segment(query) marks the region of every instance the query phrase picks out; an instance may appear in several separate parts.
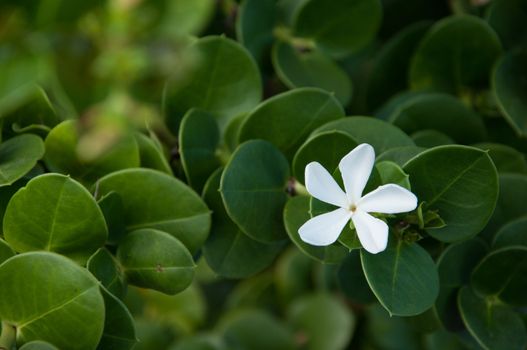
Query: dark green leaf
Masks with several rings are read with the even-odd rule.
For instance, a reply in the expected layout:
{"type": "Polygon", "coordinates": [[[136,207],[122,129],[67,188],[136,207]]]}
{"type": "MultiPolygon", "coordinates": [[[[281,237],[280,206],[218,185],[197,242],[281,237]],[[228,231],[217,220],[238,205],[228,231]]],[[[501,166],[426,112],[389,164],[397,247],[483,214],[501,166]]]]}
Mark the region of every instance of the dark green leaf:
{"type": "Polygon", "coordinates": [[[129,283],[140,287],[149,288],[160,291],[167,294],[175,294],[182,291],[189,286],[193,278],[195,265],[192,257],[186,247],[177,239],[167,233],[154,229],[146,228],[130,232],[121,243],[118,248],[117,257],[123,268],[126,278],[129,283]]]}
{"type": "Polygon", "coordinates": [[[104,331],[97,349],[104,350],[108,349],[117,350],[127,350],[132,349],[137,342],[134,323],[132,316],[122,301],[103,288],[100,289],[104,299],[105,309],[105,316],[104,331]]]}
{"type": "Polygon", "coordinates": [[[344,117],[344,112],[342,107],[333,95],[317,88],[298,88],[272,97],[261,104],[246,117],[239,132],[239,142],[255,139],[263,139],[269,141],[291,159],[296,151],[314,129],[326,123],[344,117]]]}
{"type": "Polygon", "coordinates": [[[478,296],[468,287],[464,287],[459,291],[458,303],[464,323],[471,334],[484,349],[501,350],[524,350],[527,344],[527,332],[521,318],[511,309],[505,305],[493,303],[478,296]]]}
{"type": "Polygon", "coordinates": [[[410,137],[398,128],[386,122],[370,117],[358,117],[349,117],[327,123],[313,132],[312,136],[328,131],[340,131],[347,134],[358,143],[368,143],[374,147],[376,154],[380,154],[392,148],[406,146],[415,146],[410,137]]]}
{"type": "Polygon", "coordinates": [[[126,291],[126,284],[124,280],[124,275],[121,266],[114,256],[105,248],[101,248],[93,255],[89,259],[86,267],[109,292],[119,298],[124,298],[126,291]]]}
{"type": "Polygon", "coordinates": [[[524,154],[523,154],[512,147],[500,144],[494,143],[479,143],[472,146],[488,151],[490,156],[494,163],[499,173],[518,173],[527,174],[527,162],[524,154]]]}
{"type": "Polygon", "coordinates": [[[98,204],[105,218],[108,229],[108,244],[118,244],[121,239],[123,238],[126,233],[126,227],[124,215],[124,205],[120,195],[112,191],[99,198],[98,204]]]}
{"type": "Polygon", "coordinates": [[[404,146],[402,147],[396,147],[384,152],[377,156],[376,160],[379,162],[386,161],[390,161],[402,166],[420,153],[426,149],[421,147],[415,146],[404,146]]]}
{"type": "Polygon", "coordinates": [[[489,72],[501,52],[501,47],[498,37],[491,27],[483,20],[473,16],[450,16],[436,23],[428,32],[422,40],[415,53],[411,64],[409,77],[412,89],[421,90],[431,90],[463,95],[467,89],[478,88],[487,84],[489,72]]]}
{"type": "Polygon", "coordinates": [[[93,197],[81,184],[66,176],[55,174],[45,174],[31,180],[13,196],[6,210],[3,225],[3,232],[6,240],[15,251],[22,252],[41,250],[53,251],[67,256],[82,264],[99,248],[104,245],[108,235],[104,217],[93,197]]]}
{"type": "Polygon", "coordinates": [[[179,149],[182,163],[188,182],[197,192],[201,192],[205,183],[214,170],[220,166],[220,162],[216,155],[216,149],[218,145],[220,136],[217,124],[212,114],[191,108],[182,119],[179,131],[179,149]]]}
{"type": "Polygon", "coordinates": [[[337,276],[340,289],[348,299],[354,302],[362,304],[369,304],[377,300],[368,284],[361,265],[360,252],[357,250],[352,250],[342,262],[338,270],[337,276]]]}
{"type": "Polygon", "coordinates": [[[503,56],[497,64],[492,77],[492,83],[494,92],[500,109],[508,122],[518,135],[524,136],[527,135],[527,120],[525,116],[527,109],[527,69],[525,62],[527,59],[527,51],[513,51],[503,56]]]}
{"type": "Polygon", "coordinates": [[[524,0],[496,0],[491,3],[487,13],[486,14],[486,18],[491,27],[494,29],[500,38],[502,43],[505,48],[510,49],[514,47],[527,44],[527,27],[524,25],[527,20],[527,2],[524,0]]]}
{"type": "Polygon", "coordinates": [[[229,120],[243,112],[249,111],[260,102],[262,93],[261,80],[258,68],[248,51],[239,44],[228,38],[216,36],[210,36],[201,39],[191,46],[188,54],[194,64],[183,78],[173,79],[166,87],[164,97],[164,107],[168,125],[172,131],[177,132],[182,117],[191,108],[199,108],[214,114],[221,129],[225,128],[229,120]]]}
{"type": "Polygon", "coordinates": [[[527,276],[527,247],[522,247],[512,246],[499,249],[488,254],[475,268],[472,274],[471,284],[474,289],[484,295],[491,297],[497,297],[502,301],[509,304],[523,306],[527,305],[527,295],[524,290],[527,286],[526,274],[527,276]]]}
{"type": "Polygon", "coordinates": [[[273,47],[272,56],[273,65],[277,74],[282,82],[291,89],[299,87],[317,87],[333,93],[344,107],[348,104],[352,95],[352,83],[346,72],[337,63],[320,51],[316,50],[308,51],[304,52],[287,43],[278,41],[273,47]]]}
{"type": "Polygon", "coordinates": [[[265,244],[252,239],[243,232],[229,217],[225,210],[219,189],[222,170],[218,169],[210,178],[207,182],[204,189],[203,198],[209,206],[213,213],[212,218],[212,226],[211,233],[203,249],[203,253],[209,266],[218,274],[224,277],[233,278],[244,278],[259,272],[270,265],[283,247],[283,243],[265,244]]]}
{"type": "Polygon", "coordinates": [[[0,264],[4,263],[3,262],[16,254],[14,250],[2,239],[0,239],[0,264]]]}
{"type": "Polygon", "coordinates": [[[450,137],[436,130],[427,129],[421,130],[413,133],[411,136],[416,145],[420,147],[428,148],[455,143],[450,137]]]}
{"type": "Polygon", "coordinates": [[[499,248],[510,246],[523,246],[527,247],[527,217],[520,217],[520,218],[513,220],[502,226],[496,234],[494,238],[492,246],[494,249],[499,248]]]}
{"type": "Polygon", "coordinates": [[[322,0],[309,0],[302,3],[296,12],[293,27],[294,35],[314,40],[316,45],[327,52],[337,56],[341,56],[348,53],[356,52],[366,46],[374,37],[380,26],[383,11],[379,0],[357,0],[353,1],[343,0],[326,1],[322,0]]]}
{"type": "Polygon", "coordinates": [[[437,261],[437,265],[441,286],[442,287],[460,287],[463,285],[468,283],[473,269],[476,265],[486,253],[488,251],[488,247],[479,239],[472,239],[448,246],[442,253],[437,261]]]}
{"type": "Polygon", "coordinates": [[[139,148],[139,152],[140,162],[141,167],[149,168],[161,171],[171,175],[172,173],[170,166],[161,146],[157,140],[151,136],[150,137],[141,133],[135,133],[135,139],[139,148]]]}
{"type": "Polygon", "coordinates": [[[260,140],[253,140],[240,145],[225,168],[221,180],[220,192],[227,212],[233,221],[250,237],[264,243],[271,243],[285,239],[285,232],[282,219],[282,213],[287,197],[285,190],[289,175],[289,168],[287,160],[273,145],[266,141],[260,140]]]}
{"type": "Polygon", "coordinates": [[[498,195],[498,181],[496,169],[488,153],[472,147],[447,145],[433,148],[421,153],[406,163],[403,168],[410,176],[413,191],[421,202],[425,202],[424,209],[438,210],[438,214],[446,223],[445,227],[426,230],[428,234],[441,241],[450,242],[462,240],[478,234],[488,222],[495,208],[498,195]]]}
{"type": "Polygon", "coordinates": [[[439,282],[438,273],[434,263],[430,256],[422,247],[415,243],[409,244],[394,237],[392,233],[386,250],[378,254],[371,254],[361,249],[361,260],[366,278],[371,288],[381,303],[391,315],[410,316],[422,313],[433,305],[439,292],[439,282]]]}

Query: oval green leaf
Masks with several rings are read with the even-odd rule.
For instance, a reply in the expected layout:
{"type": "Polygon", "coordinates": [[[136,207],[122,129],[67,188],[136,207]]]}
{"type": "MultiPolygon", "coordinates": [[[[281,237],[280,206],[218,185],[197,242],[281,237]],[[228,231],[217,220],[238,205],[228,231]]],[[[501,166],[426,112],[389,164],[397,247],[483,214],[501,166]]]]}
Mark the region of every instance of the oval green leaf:
{"type": "Polygon", "coordinates": [[[417,315],[427,310],[434,304],[439,291],[439,279],[436,267],[431,257],[422,247],[415,243],[408,244],[391,236],[386,250],[378,254],[371,254],[361,249],[361,261],[366,278],[372,290],[386,310],[392,315],[401,316],[410,316],[417,315]]]}
{"type": "Polygon", "coordinates": [[[157,290],[167,294],[175,294],[187,288],[193,280],[195,264],[192,257],[186,247],[177,239],[167,233],[153,229],[139,229],[128,234],[118,247],[117,256],[126,276],[127,281],[131,284],[141,287],[157,290]]]}
{"type": "Polygon", "coordinates": [[[232,220],[251,238],[264,243],[272,243],[286,238],[282,220],[282,212],[287,199],[286,186],[289,176],[289,165],[284,156],[269,142],[261,140],[253,140],[240,145],[225,168],[221,178],[220,192],[227,212],[232,220]]]}
{"type": "Polygon", "coordinates": [[[119,263],[113,255],[105,248],[101,248],[94,254],[90,258],[87,262],[87,268],[109,292],[119,298],[124,298],[126,291],[126,285],[122,269],[119,263]]]}
{"type": "Polygon", "coordinates": [[[108,349],[117,350],[131,350],[137,342],[135,331],[134,319],[122,301],[105,289],[101,287],[101,292],[103,296],[104,300],[106,314],[105,319],[103,334],[99,343],[97,349],[102,350],[108,349]]]}
{"type": "Polygon", "coordinates": [[[502,226],[496,234],[494,238],[492,246],[494,249],[501,248],[509,246],[522,246],[527,247],[527,217],[522,217],[512,221],[502,226]]]}
{"type": "Polygon", "coordinates": [[[213,213],[212,218],[213,223],[210,236],[204,246],[203,250],[203,254],[206,259],[208,264],[218,275],[229,278],[245,278],[255,274],[261,271],[272,263],[278,254],[283,249],[284,243],[264,244],[253,239],[246,235],[230,218],[225,210],[219,189],[222,174],[222,170],[218,169],[210,178],[207,182],[204,189],[203,198],[209,206],[213,213]]]}
{"type": "Polygon", "coordinates": [[[411,63],[409,77],[412,89],[419,90],[430,90],[455,94],[464,94],[469,88],[478,88],[487,84],[489,72],[501,52],[501,45],[499,39],[494,31],[485,21],[474,16],[450,16],[436,23],[428,32],[422,40],[415,53],[411,63]]]}
{"type": "Polygon", "coordinates": [[[184,243],[191,252],[196,252],[202,245],[207,238],[210,227],[210,211],[198,195],[182,182],[175,178],[161,172],[149,169],[127,169],[107,175],[98,182],[98,193],[103,196],[113,191],[121,197],[124,208],[124,218],[127,232],[142,228],[153,228],[169,233],[184,243]]]}
{"type": "Polygon", "coordinates": [[[88,271],[66,258],[57,254],[45,252],[32,252],[15,256],[0,265],[0,279],[2,283],[0,290],[0,318],[5,322],[16,327],[18,345],[35,340],[42,340],[50,343],[61,349],[73,349],[86,350],[95,349],[102,335],[105,315],[104,301],[97,282],[88,271]]]}
{"type": "Polygon", "coordinates": [[[182,79],[173,79],[166,86],[164,96],[164,108],[169,128],[176,133],[181,119],[190,108],[199,108],[214,114],[222,131],[230,120],[243,112],[249,111],[260,102],[262,93],[260,73],[256,64],[247,50],[239,44],[228,38],[216,36],[208,36],[200,39],[189,48],[188,55],[193,64],[182,79]]]}
{"type": "Polygon", "coordinates": [[[425,202],[424,210],[438,210],[438,214],[445,221],[446,227],[429,229],[426,232],[440,241],[451,242],[466,239],[479,233],[485,226],[489,220],[495,208],[498,195],[498,179],[496,169],[487,152],[472,147],[447,145],[437,147],[424,151],[406,163],[403,168],[410,176],[413,191],[421,202],[425,202]]]}
{"type": "Polygon", "coordinates": [[[313,130],[326,123],[344,117],[344,112],[342,107],[333,95],[318,88],[299,88],[272,97],[261,104],[246,117],[239,132],[239,142],[255,139],[262,139],[270,142],[291,159],[296,151],[313,130]]]}
{"type": "Polygon", "coordinates": [[[524,154],[510,146],[496,143],[479,143],[472,146],[488,151],[490,156],[494,163],[499,173],[516,173],[527,174],[527,161],[524,154]]]}
{"type": "Polygon", "coordinates": [[[12,138],[0,144],[0,187],[10,185],[28,173],[36,164],[39,159],[41,159],[44,154],[44,144],[41,138],[37,136],[29,134],[24,134],[12,138]]]}
{"type": "Polygon", "coordinates": [[[67,256],[82,264],[99,248],[104,245],[108,235],[104,217],[91,194],[80,184],[67,176],[55,174],[45,174],[32,179],[11,198],[5,213],[3,227],[5,239],[16,252],[25,252],[39,250],[53,251],[67,256]]]}
{"type": "Polygon", "coordinates": [[[352,93],[352,84],[347,72],[340,67],[337,63],[323,53],[317,50],[306,51],[302,51],[287,43],[278,41],[273,47],[272,54],[272,63],[277,75],[284,84],[291,89],[299,87],[317,87],[333,93],[343,106],[346,106],[350,101],[352,93]]]}

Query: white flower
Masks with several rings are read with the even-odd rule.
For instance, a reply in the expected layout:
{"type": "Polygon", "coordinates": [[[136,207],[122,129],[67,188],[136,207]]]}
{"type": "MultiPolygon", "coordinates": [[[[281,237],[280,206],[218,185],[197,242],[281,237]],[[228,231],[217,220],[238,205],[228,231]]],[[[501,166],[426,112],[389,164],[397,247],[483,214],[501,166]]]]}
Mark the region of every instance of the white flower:
{"type": "Polygon", "coordinates": [[[417,198],[413,193],[398,185],[394,184],[383,185],[362,197],[362,194],[374,165],[375,155],[372,145],[362,143],[340,160],[339,167],[346,192],[344,193],[340,187],[329,173],[317,162],[312,162],[307,165],[305,171],[305,182],[308,192],[314,197],[321,201],[340,207],[335,210],[312,218],[302,225],[298,231],[302,240],[310,244],[318,246],[325,246],[334,243],[351,218],[362,246],[370,253],[375,254],[385,250],[388,242],[388,225],[383,221],[367,213],[374,212],[388,214],[402,213],[414,210],[417,206],[417,198]]]}

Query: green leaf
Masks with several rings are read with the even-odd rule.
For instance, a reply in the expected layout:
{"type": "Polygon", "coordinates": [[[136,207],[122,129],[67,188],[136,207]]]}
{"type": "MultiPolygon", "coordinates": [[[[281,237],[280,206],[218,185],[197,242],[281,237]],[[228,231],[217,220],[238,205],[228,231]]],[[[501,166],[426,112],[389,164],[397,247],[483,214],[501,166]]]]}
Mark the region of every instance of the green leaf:
{"type": "Polygon", "coordinates": [[[377,156],[376,161],[380,162],[385,161],[390,161],[396,163],[397,165],[402,166],[417,155],[426,149],[422,147],[412,146],[404,146],[402,147],[396,147],[384,152],[377,156]]]}
{"type": "Polygon", "coordinates": [[[311,136],[317,135],[323,132],[332,131],[339,131],[347,134],[358,143],[368,143],[374,147],[376,154],[380,154],[391,148],[406,146],[415,146],[410,137],[398,128],[386,122],[370,117],[363,117],[357,116],[355,117],[348,117],[330,122],[315,130],[311,136]]]}
{"type": "Polygon", "coordinates": [[[138,132],[135,135],[135,139],[139,148],[139,152],[140,162],[141,167],[153,169],[161,171],[170,175],[172,175],[172,171],[170,166],[161,146],[157,140],[151,136],[148,136],[138,132]]]}
{"type": "Polygon", "coordinates": [[[126,291],[126,284],[121,266],[114,256],[105,248],[101,248],[94,254],[90,258],[87,262],[87,268],[109,292],[119,298],[124,298],[126,291]]]}
{"type": "Polygon", "coordinates": [[[0,144],[0,187],[10,185],[25,175],[36,165],[38,160],[41,159],[44,154],[44,144],[38,136],[28,134],[18,136],[14,137],[0,144]]]}
{"type": "Polygon", "coordinates": [[[350,101],[352,94],[352,84],[347,72],[340,67],[336,62],[319,50],[305,51],[296,48],[288,43],[278,41],[273,45],[272,56],[272,63],[277,75],[286,86],[292,89],[299,87],[317,87],[333,93],[343,106],[346,106],[350,101]]]}
{"type": "Polygon", "coordinates": [[[236,117],[231,120],[227,126],[223,135],[224,142],[230,152],[232,152],[236,149],[239,144],[239,132],[244,121],[248,114],[249,113],[242,113],[236,117]]]}
{"type": "Polygon", "coordinates": [[[15,252],[4,240],[0,238],[0,264],[16,254],[15,252]]]}
{"type": "Polygon", "coordinates": [[[389,120],[408,134],[411,134],[419,130],[428,129],[439,131],[451,137],[459,143],[472,143],[480,141],[484,139],[486,135],[485,127],[480,116],[467,107],[458,99],[447,94],[431,93],[426,93],[410,99],[402,105],[390,116],[389,120]]]}
{"type": "Polygon", "coordinates": [[[527,29],[524,24],[527,22],[527,2],[524,0],[495,0],[490,5],[486,14],[487,21],[496,32],[500,38],[503,45],[506,49],[511,49],[515,47],[527,44],[527,29]]]}
{"type": "Polygon", "coordinates": [[[523,306],[527,305],[527,294],[524,292],[527,285],[525,278],[527,271],[527,247],[512,246],[499,249],[488,254],[475,268],[472,274],[471,286],[482,295],[499,298],[503,302],[514,305],[523,306]]]}
{"type": "Polygon", "coordinates": [[[219,336],[206,334],[199,334],[183,339],[174,346],[169,349],[171,350],[228,350],[225,348],[224,341],[219,336]]]}
{"type": "Polygon", "coordinates": [[[127,281],[131,284],[141,287],[157,290],[167,294],[175,294],[187,288],[193,280],[195,264],[192,257],[186,247],[177,239],[167,233],[154,229],[146,228],[130,232],[121,243],[118,248],[117,257],[124,271],[127,281]]]}
{"type": "Polygon", "coordinates": [[[496,143],[479,143],[472,146],[488,151],[488,152],[499,173],[518,173],[527,174],[527,162],[524,154],[509,146],[496,143]]]}
{"type": "Polygon", "coordinates": [[[337,279],[340,290],[344,293],[345,296],[353,302],[361,304],[370,304],[377,300],[366,280],[361,264],[360,254],[359,250],[352,250],[342,262],[337,273],[337,279]]]}
{"type": "Polygon", "coordinates": [[[347,255],[348,250],[339,243],[337,243],[327,246],[321,247],[313,246],[302,241],[298,233],[298,228],[311,218],[309,211],[310,207],[310,198],[303,196],[297,196],[289,199],[284,209],[284,224],[289,237],[293,242],[302,252],[315,259],[328,264],[332,264],[339,263],[347,255]]]}
{"type": "Polygon", "coordinates": [[[82,264],[99,248],[104,245],[108,235],[104,217],[93,197],[81,184],[66,176],[55,174],[45,174],[32,179],[14,195],[9,203],[4,217],[3,228],[4,237],[11,247],[18,252],[25,252],[37,250],[44,250],[56,252],[69,257],[82,264]]]}
{"type": "Polygon", "coordinates": [[[25,344],[21,347],[18,349],[23,350],[59,350],[59,349],[55,347],[55,346],[47,342],[36,340],[37,341],[32,341],[25,344]]]}
{"type": "Polygon", "coordinates": [[[463,95],[467,89],[474,89],[487,84],[489,72],[501,52],[501,47],[498,37],[491,27],[483,20],[473,16],[451,16],[435,23],[422,40],[415,53],[411,64],[409,76],[411,88],[417,90],[430,90],[463,95]]]}
{"type": "Polygon", "coordinates": [[[230,315],[220,323],[220,329],[228,348],[233,348],[257,350],[291,350],[296,348],[295,345],[293,335],[287,327],[270,315],[265,312],[256,310],[243,310],[230,315]]]}
{"type": "Polygon", "coordinates": [[[213,213],[212,218],[213,223],[210,235],[203,249],[203,254],[206,259],[208,264],[218,275],[229,278],[246,278],[259,272],[269,266],[283,248],[283,243],[264,244],[253,239],[246,235],[230,218],[225,210],[221,195],[219,191],[222,170],[218,169],[209,179],[206,184],[204,189],[203,198],[209,206],[213,213]]]}
{"type": "Polygon", "coordinates": [[[492,87],[500,109],[510,126],[521,136],[527,135],[527,120],[525,116],[527,109],[527,69],[525,63],[527,56],[527,51],[513,51],[504,55],[497,64],[492,75],[492,87]]]}
{"type": "Polygon", "coordinates": [[[439,292],[439,280],[437,270],[433,261],[430,256],[422,247],[415,243],[408,244],[402,240],[395,239],[392,233],[386,250],[378,254],[371,254],[361,249],[361,260],[366,278],[372,290],[383,306],[391,315],[404,316],[410,316],[419,314],[425,311],[433,305],[439,292]]]}
{"type": "Polygon", "coordinates": [[[490,241],[501,227],[505,224],[513,220],[521,217],[527,215],[527,206],[524,205],[524,198],[527,198],[527,176],[522,174],[499,174],[499,194],[496,206],[491,218],[481,235],[490,241]]]}
{"type": "Polygon", "coordinates": [[[521,318],[511,309],[505,305],[493,303],[478,296],[468,287],[463,287],[460,291],[458,297],[458,305],[465,325],[470,333],[484,349],[509,350],[521,350],[525,348],[527,344],[527,332],[521,318]]]}
{"type": "Polygon", "coordinates": [[[373,40],[381,24],[382,12],[380,1],[376,0],[357,0],[353,1],[341,0],[328,1],[322,0],[307,0],[301,4],[296,12],[293,27],[294,35],[313,40],[317,46],[335,56],[341,56],[360,50],[373,40]]]}
{"type": "Polygon", "coordinates": [[[101,156],[93,161],[87,162],[80,158],[77,149],[80,134],[78,121],[74,120],[67,120],[53,128],[46,138],[45,143],[46,152],[44,158],[47,167],[52,171],[70,175],[81,181],[93,182],[104,175],[121,169],[138,167],[140,163],[140,157],[138,145],[135,139],[132,135],[125,136],[115,144],[101,156]]]}
{"type": "Polygon", "coordinates": [[[266,141],[260,140],[254,140],[243,143],[233,154],[222,175],[220,189],[225,208],[230,217],[249,237],[264,243],[272,243],[285,239],[285,234],[282,219],[282,213],[287,197],[285,190],[289,175],[289,168],[287,160],[273,145],[266,141]]]}
{"type": "Polygon", "coordinates": [[[501,227],[495,236],[492,245],[493,249],[501,248],[511,246],[522,246],[527,247],[527,217],[521,217],[509,222],[501,227]]]}
{"type": "Polygon", "coordinates": [[[199,39],[191,46],[188,53],[193,64],[187,71],[184,77],[171,80],[166,86],[164,96],[164,110],[168,126],[173,132],[177,132],[180,121],[184,114],[191,108],[199,108],[214,114],[222,131],[229,121],[241,113],[249,111],[260,102],[262,93],[261,80],[258,68],[248,51],[233,40],[217,36],[210,36],[199,39]]]}
{"type": "Polygon", "coordinates": [[[442,289],[444,287],[460,287],[468,283],[473,269],[476,265],[487,252],[488,248],[482,240],[478,239],[469,240],[450,245],[443,251],[437,261],[437,266],[442,289]]]}
{"type": "Polygon", "coordinates": [[[276,20],[276,9],[275,0],[244,0],[240,5],[238,9],[238,13],[236,21],[236,36],[239,42],[244,45],[260,65],[264,65],[269,50],[274,40],[274,36],[273,32],[276,20]]]}
{"type": "Polygon", "coordinates": [[[101,197],[97,202],[105,218],[108,229],[108,244],[118,244],[121,239],[126,235],[126,228],[124,214],[124,205],[120,195],[112,191],[101,197]]]}
{"type": "Polygon", "coordinates": [[[122,301],[117,298],[104,288],[100,288],[104,299],[105,311],[105,320],[103,334],[97,348],[101,350],[109,349],[118,350],[127,350],[132,349],[137,342],[135,331],[134,321],[132,316],[122,301]]]}
{"type": "Polygon", "coordinates": [[[430,22],[417,22],[406,27],[399,32],[394,34],[384,46],[382,46],[373,63],[371,74],[368,80],[367,91],[367,104],[370,109],[374,109],[378,107],[398,92],[407,89],[407,79],[410,60],[420,40],[430,26],[430,22]]]}
{"type": "Polygon", "coordinates": [[[0,265],[0,279],[2,283],[0,290],[0,318],[5,322],[16,327],[18,346],[33,340],[40,340],[48,342],[61,349],[94,349],[100,340],[103,330],[105,311],[103,298],[99,290],[99,285],[89,272],[65,257],[53,253],[43,252],[32,252],[15,256],[0,265]]]}
{"type": "Polygon", "coordinates": [[[443,133],[436,130],[428,129],[417,131],[410,135],[417,146],[426,148],[430,148],[443,145],[454,144],[455,142],[453,139],[443,133]]]}
{"type": "Polygon", "coordinates": [[[418,198],[420,202],[425,202],[424,210],[438,210],[438,214],[446,223],[446,227],[429,229],[426,232],[438,240],[445,242],[453,242],[469,238],[479,233],[485,226],[489,220],[495,208],[498,195],[498,181],[496,169],[487,152],[472,147],[447,145],[433,148],[421,153],[406,163],[403,168],[410,176],[412,191],[418,198]]]}
{"type": "Polygon", "coordinates": [[[375,166],[380,176],[382,184],[396,184],[405,188],[411,191],[411,186],[409,180],[409,176],[402,170],[400,166],[393,162],[388,161],[377,162],[375,166]]]}
{"type": "Polygon", "coordinates": [[[217,124],[212,114],[195,109],[191,109],[186,113],[181,122],[179,133],[179,150],[184,171],[189,184],[198,192],[201,192],[205,183],[211,174],[221,165],[216,155],[216,149],[218,146],[220,136],[217,124]]]}
{"type": "Polygon", "coordinates": [[[263,139],[272,143],[290,159],[312,131],[323,124],[344,117],[344,112],[342,107],[333,95],[318,88],[299,88],[272,97],[261,104],[246,117],[239,132],[239,142],[255,139],[263,139]]]}
{"type": "Polygon", "coordinates": [[[336,169],[341,159],[359,144],[346,133],[339,131],[330,131],[328,132],[322,132],[311,137],[299,148],[293,160],[293,172],[295,179],[301,183],[304,183],[305,168],[310,162],[315,161],[319,162],[325,169],[336,169]]]}
{"type": "Polygon", "coordinates": [[[355,326],[355,320],[353,315],[345,305],[331,294],[323,293],[318,293],[305,296],[296,300],[289,308],[288,313],[288,319],[294,330],[307,338],[307,342],[304,346],[305,349],[317,350],[321,349],[330,350],[339,350],[347,347],[353,334],[355,326]]]}
{"type": "Polygon", "coordinates": [[[166,174],[151,169],[127,169],[107,175],[98,182],[98,192],[102,197],[110,192],[115,192],[121,197],[124,207],[124,219],[127,231],[131,231],[142,228],[151,228],[160,230],[168,233],[179,239],[194,254],[204,243],[208,235],[210,227],[210,211],[198,195],[182,182],[166,174]]]}

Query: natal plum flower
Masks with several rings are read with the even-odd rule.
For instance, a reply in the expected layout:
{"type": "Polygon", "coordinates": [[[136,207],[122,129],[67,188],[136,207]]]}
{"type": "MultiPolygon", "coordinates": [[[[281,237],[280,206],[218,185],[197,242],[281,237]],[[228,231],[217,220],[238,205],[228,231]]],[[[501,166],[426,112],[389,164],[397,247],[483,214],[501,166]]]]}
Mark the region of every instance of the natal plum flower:
{"type": "Polygon", "coordinates": [[[330,212],[313,217],[301,226],[298,232],[303,241],[316,246],[326,246],[335,242],[351,218],[362,246],[369,252],[375,254],[384,250],[387,245],[389,228],[385,222],[369,214],[371,212],[387,214],[393,214],[411,211],[417,207],[417,198],[413,193],[396,184],[386,184],[363,196],[362,195],[375,162],[375,153],[372,146],[368,144],[361,144],[343,157],[339,164],[339,168],[345,188],[345,193],[340,187],[328,171],[317,162],[312,162],[307,165],[305,171],[305,182],[307,190],[312,196],[321,201],[340,207],[330,212]]]}

